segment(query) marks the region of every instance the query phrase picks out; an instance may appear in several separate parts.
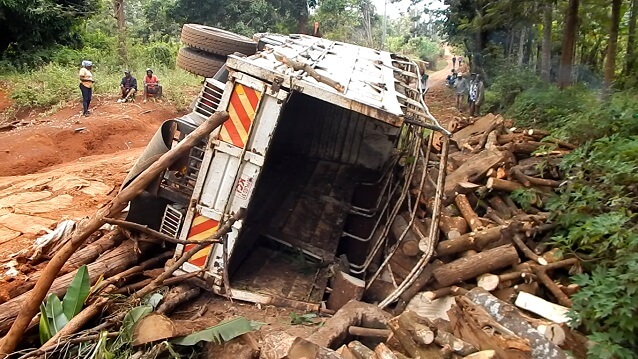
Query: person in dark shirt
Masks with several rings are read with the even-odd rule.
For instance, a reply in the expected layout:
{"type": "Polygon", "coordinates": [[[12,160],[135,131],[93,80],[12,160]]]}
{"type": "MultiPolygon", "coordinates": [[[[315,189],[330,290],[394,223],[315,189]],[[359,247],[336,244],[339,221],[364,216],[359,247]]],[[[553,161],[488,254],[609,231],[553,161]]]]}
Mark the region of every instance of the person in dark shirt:
{"type": "Polygon", "coordinates": [[[137,91],[137,80],[131,74],[129,70],[124,71],[125,76],[122,78],[120,86],[121,90],[121,97],[117,102],[127,102],[133,99],[135,94],[137,91]]]}

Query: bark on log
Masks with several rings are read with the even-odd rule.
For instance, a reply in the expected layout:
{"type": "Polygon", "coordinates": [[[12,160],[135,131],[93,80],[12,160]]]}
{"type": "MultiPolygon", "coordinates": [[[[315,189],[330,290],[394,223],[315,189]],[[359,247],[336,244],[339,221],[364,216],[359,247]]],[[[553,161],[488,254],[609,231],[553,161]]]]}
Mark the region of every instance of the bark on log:
{"type": "Polygon", "coordinates": [[[526,187],[531,187],[531,183],[526,176],[522,173],[515,167],[514,167],[510,169],[510,175],[517,181],[521,184],[526,187]]]}
{"type": "Polygon", "coordinates": [[[104,218],[114,217],[124,209],[128,202],[140,194],[150,182],[156,179],[158,175],[194,146],[217,127],[223,124],[229,117],[228,113],[222,111],[214,114],[174,147],[162,156],[145,170],[107,204],[96,212],[89,218],[81,221],[77,226],[70,239],[54,256],[47,265],[27,300],[23,301],[21,309],[10,330],[0,343],[0,354],[8,354],[14,351],[29,324],[38,311],[41,304],[55,280],[60,270],[73,253],[80,247],[89,236],[104,224],[104,218]]]}
{"type": "Polygon", "coordinates": [[[447,239],[454,239],[459,237],[464,234],[468,232],[468,225],[466,221],[463,217],[457,216],[452,217],[445,215],[441,215],[440,220],[440,227],[447,239]]]}
{"type": "Polygon", "coordinates": [[[340,271],[335,274],[332,283],[332,291],[329,296],[326,304],[328,309],[333,310],[338,310],[350,301],[353,300],[360,300],[365,290],[365,281],[340,271]]]}
{"type": "Polygon", "coordinates": [[[404,291],[404,292],[400,297],[402,301],[406,304],[419,292],[423,289],[432,278],[433,271],[437,268],[442,265],[441,261],[436,260],[426,266],[421,273],[414,283],[404,291]]]}
{"type": "Polygon", "coordinates": [[[487,200],[491,207],[498,213],[499,217],[500,217],[507,220],[511,218],[514,214],[500,196],[492,196],[487,200]]]}
{"type": "Polygon", "coordinates": [[[438,347],[432,346],[424,347],[420,347],[413,339],[410,332],[414,330],[413,323],[407,319],[405,315],[410,312],[405,312],[399,316],[391,319],[388,323],[388,326],[393,333],[393,334],[407,353],[409,355],[413,358],[429,358],[436,359],[441,358],[441,354],[439,351],[438,347]]]}
{"type": "Polygon", "coordinates": [[[501,238],[501,230],[506,227],[499,226],[495,227],[489,228],[479,232],[471,232],[463,235],[457,238],[439,242],[436,248],[436,253],[438,257],[442,257],[459,253],[469,250],[481,250],[488,244],[501,238]]]}
{"type": "Polygon", "coordinates": [[[186,283],[182,283],[170,289],[168,293],[164,297],[162,302],[156,310],[156,313],[160,314],[169,315],[180,305],[197,297],[200,293],[200,288],[196,286],[186,283]]]}
{"type": "Polygon", "coordinates": [[[486,187],[489,189],[504,191],[508,192],[512,192],[519,189],[523,189],[525,187],[518,183],[506,180],[491,177],[487,179],[486,187]]]}
{"type": "Polygon", "coordinates": [[[532,268],[534,272],[537,276],[540,282],[551,292],[561,305],[562,305],[571,309],[572,303],[568,296],[560,290],[558,286],[547,274],[545,268],[537,266],[533,266],[532,268]]]}
{"type": "Polygon", "coordinates": [[[356,359],[376,359],[374,351],[369,348],[360,342],[358,341],[353,341],[348,343],[347,347],[356,359]]]}
{"type": "MultiPolygon", "coordinates": [[[[94,284],[101,275],[107,278],[123,271],[130,267],[139,260],[139,254],[133,251],[134,244],[128,240],[96,261],[87,265],[91,284],[94,284]]],[[[0,333],[5,333],[17,316],[20,309],[32,293],[27,292],[8,301],[0,305],[0,333]]],[[[66,274],[56,279],[47,293],[54,293],[59,297],[63,296],[75,275],[77,270],[66,274]]]]}
{"type": "Polygon", "coordinates": [[[456,298],[457,305],[452,307],[448,313],[450,318],[450,323],[455,336],[467,342],[482,351],[489,350],[494,350],[498,359],[529,359],[531,350],[529,343],[498,323],[481,307],[477,305],[463,295],[456,298]]]}
{"type": "Polygon", "coordinates": [[[383,329],[387,327],[387,322],[390,317],[390,314],[382,310],[377,306],[371,304],[354,301],[350,301],[334,314],[335,315],[326,321],[322,327],[307,338],[310,341],[320,346],[328,347],[332,347],[344,341],[348,334],[348,331],[351,326],[361,326],[369,328],[376,328],[383,329]]]}
{"type": "Polygon", "coordinates": [[[398,240],[404,232],[407,232],[403,238],[400,244],[400,248],[403,253],[408,256],[416,256],[419,252],[419,239],[413,232],[412,228],[408,228],[408,222],[403,215],[398,215],[400,216],[396,216],[390,227],[390,231],[395,239],[398,240]]]}
{"type": "MultiPolygon", "coordinates": [[[[134,283],[121,288],[115,291],[115,294],[121,294],[130,295],[136,291],[146,286],[153,281],[149,278],[138,282],[134,283]]],[[[163,285],[168,286],[180,283],[191,278],[197,277],[202,272],[192,272],[181,275],[169,278],[164,280],[163,285]]]]}
{"type": "Polygon", "coordinates": [[[497,117],[492,114],[487,114],[477,120],[472,124],[462,129],[455,133],[451,136],[451,140],[455,143],[459,150],[462,150],[464,144],[467,144],[468,139],[474,135],[483,134],[495,121],[497,117]]]}
{"type": "Polygon", "coordinates": [[[476,232],[481,230],[484,228],[482,223],[479,217],[476,213],[465,195],[460,194],[456,196],[455,201],[457,207],[471,229],[476,232]]]}
{"type": "Polygon", "coordinates": [[[520,261],[516,249],[511,245],[504,245],[478,254],[473,256],[459,259],[444,265],[434,270],[433,274],[438,283],[442,286],[447,286],[477,277],[479,275],[516,264],[520,261]]]}
{"type": "MultiPolygon", "coordinates": [[[[502,119],[497,117],[482,134],[478,143],[476,147],[470,152],[473,154],[479,153],[484,148],[490,149],[486,145],[488,142],[488,137],[492,136],[496,137],[501,130],[503,122],[502,119]]],[[[496,142],[496,140],[493,141],[496,142]]]]}
{"type": "Polygon", "coordinates": [[[465,163],[446,178],[444,194],[447,199],[454,199],[454,190],[458,182],[477,182],[481,180],[489,169],[496,167],[505,163],[511,158],[508,152],[492,150],[486,150],[467,159],[465,163]]]}
{"type": "Polygon", "coordinates": [[[529,340],[532,350],[532,358],[545,359],[566,359],[564,351],[555,344],[551,342],[528,323],[516,310],[512,305],[501,301],[486,291],[480,288],[476,288],[467,293],[468,298],[485,309],[497,322],[521,337],[529,340]]]}
{"type": "Polygon", "coordinates": [[[384,329],[380,329],[368,328],[356,326],[349,326],[348,333],[353,336],[365,337],[380,338],[387,339],[391,333],[391,331],[384,329]]]}
{"type": "Polygon", "coordinates": [[[522,251],[526,258],[530,259],[543,266],[547,265],[548,261],[544,258],[537,255],[523,242],[523,236],[519,233],[514,233],[510,237],[515,245],[522,251]]]}
{"type": "MultiPolygon", "coordinates": [[[[75,252],[64,265],[60,271],[59,275],[63,275],[72,271],[76,270],[81,266],[95,261],[99,255],[122,243],[122,241],[125,239],[118,228],[105,234],[100,238],[75,252]]],[[[14,284],[10,282],[5,285],[9,288],[5,290],[11,299],[31,290],[39,279],[43,271],[36,271],[28,275],[28,281],[24,282],[16,282],[17,286],[13,287],[14,284]]]]}
{"type": "Polygon", "coordinates": [[[374,351],[378,359],[398,359],[398,357],[383,343],[379,343],[375,349],[374,351]]]}
{"type": "Polygon", "coordinates": [[[294,341],[289,351],[286,356],[287,359],[304,359],[308,358],[323,359],[343,359],[343,357],[332,350],[325,347],[322,347],[312,342],[302,338],[297,337],[294,341]]]}

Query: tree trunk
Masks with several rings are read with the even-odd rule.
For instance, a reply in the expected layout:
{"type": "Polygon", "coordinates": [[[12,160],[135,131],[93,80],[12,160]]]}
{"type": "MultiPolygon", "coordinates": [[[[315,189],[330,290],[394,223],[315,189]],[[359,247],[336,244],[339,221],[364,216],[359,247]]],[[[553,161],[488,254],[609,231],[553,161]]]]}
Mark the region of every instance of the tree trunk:
{"type": "Polygon", "coordinates": [[[496,248],[470,256],[461,258],[440,267],[434,270],[433,274],[439,285],[443,286],[447,286],[477,277],[482,274],[487,273],[519,263],[520,259],[515,248],[511,244],[496,248]]]}
{"type": "Polygon", "coordinates": [[[629,20],[628,31],[627,44],[626,61],[624,73],[627,77],[634,72],[636,64],[636,55],[635,51],[636,41],[636,27],[638,16],[638,0],[632,0],[631,10],[629,20]]]}
{"type": "Polygon", "coordinates": [[[606,59],[604,69],[604,83],[606,91],[609,92],[614,80],[616,67],[616,60],[618,37],[621,10],[622,0],[612,0],[612,10],[610,32],[606,59]]]}
{"type": "Polygon", "coordinates": [[[547,82],[551,82],[551,38],[552,34],[553,12],[553,3],[550,2],[545,5],[544,9],[543,18],[543,35],[541,49],[541,79],[547,82]]]}
{"type": "Polygon", "coordinates": [[[567,10],[565,24],[563,34],[563,38],[561,60],[558,78],[558,86],[562,89],[572,84],[572,71],[578,23],[578,16],[579,0],[569,0],[569,4],[567,10]]]}
{"type": "Polygon", "coordinates": [[[527,28],[525,25],[521,30],[519,40],[517,65],[522,68],[523,64],[525,55],[525,47],[527,39],[527,28]]]}
{"type": "Polygon", "coordinates": [[[117,33],[118,42],[118,46],[117,46],[120,63],[124,65],[128,63],[126,44],[126,28],[124,6],[124,0],[113,0],[113,4],[114,16],[116,20],[118,35],[117,33]]]}

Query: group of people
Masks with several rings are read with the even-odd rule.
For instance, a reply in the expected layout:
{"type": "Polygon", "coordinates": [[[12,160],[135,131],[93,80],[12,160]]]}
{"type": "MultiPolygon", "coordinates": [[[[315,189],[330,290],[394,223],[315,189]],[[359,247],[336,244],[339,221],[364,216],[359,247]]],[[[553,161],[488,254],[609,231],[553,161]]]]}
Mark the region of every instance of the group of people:
{"type": "Polygon", "coordinates": [[[453,68],[451,74],[447,76],[446,82],[449,87],[453,88],[456,96],[456,105],[457,109],[461,110],[464,99],[466,99],[469,106],[469,116],[478,116],[480,112],[480,107],[484,100],[484,93],[485,89],[484,84],[479,74],[475,73],[471,73],[469,79],[466,74],[459,73],[453,68]]]}
{"type": "MultiPolygon", "coordinates": [[[[82,95],[83,115],[87,117],[90,113],[89,108],[92,97],[92,89],[95,82],[92,72],[92,62],[85,59],[79,72],[79,78],[80,82],[79,87],[82,95]]],[[[133,100],[138,90],[137,79],[133,76],[129,70],[124,70],[124,76],[120,83],[121,96],[117,102],[127,102],[133,100]]],[[[162,88],[157,77],[150,68],[147,68],[144,80],[144,102],[150,96],[154,96],[161,97],[162,93],[162,88]]]]}

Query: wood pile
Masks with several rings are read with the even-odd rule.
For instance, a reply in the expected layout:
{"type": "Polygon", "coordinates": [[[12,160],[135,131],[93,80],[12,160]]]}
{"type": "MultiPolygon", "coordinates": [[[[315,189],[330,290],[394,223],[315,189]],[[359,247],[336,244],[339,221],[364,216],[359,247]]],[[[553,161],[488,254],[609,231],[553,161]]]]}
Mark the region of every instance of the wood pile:
{"type": "MultiPolygon", "coordinates": [[[[564,182],[558,166],[562,156],[574,149],[574,145],[551,138],[549,132],[532,129],[517,129],[500,117],[489,114],[472,122],[467,119],[455,119],[449,127],[453,134],[450,139],[449,160],[439,227],[440,231],[433,258],[425,267],[419,279],[400,296],[393,313],[398,314],[407,308],[431,319],[448,320],[458,338],[477,345],[477,349],[493,349],[497,358],[546,358],[563,356],[535,355],[533,340],[512,329],[502,330],[502,339],[490,340],[505,324],[497,320],[499,313],[488,313],[491,307],[478,299],[481,295],[499,303],[510,316],[516,316],[541,332],[552,343],[572,351],[575,357],[585,357],[586,347],[583,337],[566,326],[566,313],[571,306],[570,296],[578,290],[578,286],[567,281],[568,275],[580,270],[579,261],[551,248],[549,240],[556,225],[551,222],[551,214],[542,210],[550,194],[564,182]],[[484,325],[489,321],[495,323],[487,333],[484,325]],[[510,352],[509,345],[518,349],[510,352]],[[486,347],[477,343],[489,343],[486,347]]],[[[436,171],[429,171],[423,189],[413,179],[412,190],[415,199],[421,191],[419,207],[413,224],[401,241],[393,246],[398,248],[390,260],[385,275],[370,287],[363,297],[369,301],[381,300],[402,281],[422,256],[418,243],[429,233],[437,180],[436,171]]],[[[408,226],[411,213],[405,212],[393,222],[390,233],[396,240],[408,226]]],[[[440,149],[441,141],[436,136],[432,146],[440,149]]]]}

